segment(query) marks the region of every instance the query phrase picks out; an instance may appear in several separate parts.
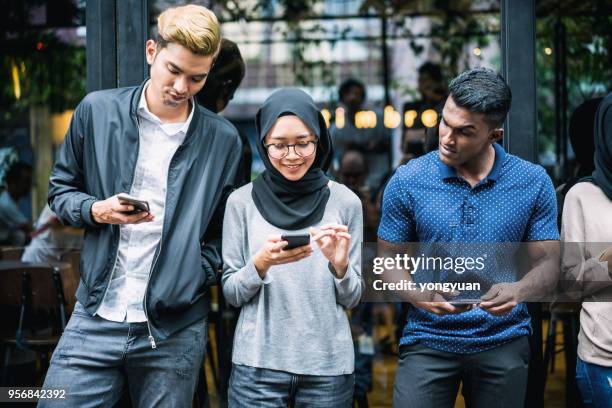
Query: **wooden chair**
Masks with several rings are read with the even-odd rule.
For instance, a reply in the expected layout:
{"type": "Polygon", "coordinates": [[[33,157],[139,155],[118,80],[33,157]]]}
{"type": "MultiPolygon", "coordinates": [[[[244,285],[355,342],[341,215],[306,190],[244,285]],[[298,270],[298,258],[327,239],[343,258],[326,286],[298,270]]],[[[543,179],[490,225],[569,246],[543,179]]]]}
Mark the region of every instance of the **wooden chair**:
{"type": "Polygon", "coordinates": [[[21,260],[21,257],[24,251],[24,247],[1,247],[0,250],[0,260],[13,260],[17,261],[21,260]]]}
{"type": "Polygon", "coordinates": [[[546,383],[549,373],[553,373],[555,369],[555,358],[558,353],[563,353],[565,358],[566,400],[566,406],[569,408],[578,406],[581,403],[575,378],[575,371],[577,359],[577,354],[578,334],[580,325],[579,318],[581,307],[581,302],[554,302],[548,305],[548,332],[544,349],[544,383],[546,383]],[[558,322],[562,324],[563,342],[559,348],[557,342],[557,326],[558,322]]]}
{"type": "Polygon", "coordinates": [[[30,349],[37,352],[40,359],[42,368],[46,371],[48,364],[48,354],[55,348],[66,325],[66,315],[65,304],[59,267],[55,267],[36,264],[23,264],[23,266],[0,270],[0,306],[6,311],[13,311],[5,315],[4,323],[0,330],[0,342],[4,347],[4,354],[2,374],[2,384],[6,384],[12,351],[16,348],[30,349]],[[36,319],[41,316],[45,317],[41,322],[36,319]]]}

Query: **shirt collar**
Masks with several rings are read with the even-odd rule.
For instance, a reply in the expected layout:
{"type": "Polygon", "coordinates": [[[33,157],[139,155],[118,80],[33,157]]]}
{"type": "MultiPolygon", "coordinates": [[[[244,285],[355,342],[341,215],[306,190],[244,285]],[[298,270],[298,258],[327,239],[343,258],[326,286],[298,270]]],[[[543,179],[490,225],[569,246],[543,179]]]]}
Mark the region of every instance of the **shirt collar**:
{"type": "MultiPolygon", "coordinates": [[[[492,168],[490,172],[481,182],[481,183],[487,180],[491,180],[495,181],[500,177],[501,171],[502,166],[505,159],[506,153],[502,146],[498,143],[494,143],[493,146],[495,153],[494,163],[492,168]]],[[[443,180],[451,178],[456,178],[458,177],[455,169],[447,165],[441,161],[439,157],[439,152],[437,158],[438,166],[440,173],[440,179],[443,180]]]]}
{"type": "MultiPolygon", "coordinates": [[[[148,80],[143,87],[143,88],[138,106],[138,115],[157,124],[164,128],[162,121],[154,114],[149,110],[148,105],[146,101],[145,92],[149,84],[148,80]]],[[[195,102],[193,98],[190,99],[191,107],[190,113],[187,119],[183,124],[175,133],[181,132],[186,134],[194,114],[195,108],[195,102]]]]}

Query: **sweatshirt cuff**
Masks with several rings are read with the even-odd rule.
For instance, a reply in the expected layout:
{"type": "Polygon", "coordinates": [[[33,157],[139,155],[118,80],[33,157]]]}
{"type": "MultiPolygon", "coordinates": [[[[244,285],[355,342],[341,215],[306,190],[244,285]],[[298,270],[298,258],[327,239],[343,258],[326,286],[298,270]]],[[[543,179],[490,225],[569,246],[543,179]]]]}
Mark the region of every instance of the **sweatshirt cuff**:
{"type": "Polygon", "coordinates": [[[337,278],[335,269],[332,265],[331,262],[328,262],[328,268],[333,277],[336,284],[340,284],[348,280],[349,279],[349,275],[351,271],[350,265],[348,266],[346,271],[343,277],[341,278],[337,278]]]}
{"type": "Polygon", "coordinates": [[[252,260],[248,260],[250,261],[245,265],[243,280],[244,285],[249,288],[258,288],[263,284],[267,284],[272,283],[273,279],[270,274],[269,269],[268,271],[263,279],[260,276],[252,260]]]}
{"type": "Polygon", "coordinates": [[[96,227],[102,226],[94,220],[91,212],[91,208],[94,202],[99,201],[94,197],[86,199],[82,202],[81,207],[81,217],[84,223],[89,226],[96,227]]]}

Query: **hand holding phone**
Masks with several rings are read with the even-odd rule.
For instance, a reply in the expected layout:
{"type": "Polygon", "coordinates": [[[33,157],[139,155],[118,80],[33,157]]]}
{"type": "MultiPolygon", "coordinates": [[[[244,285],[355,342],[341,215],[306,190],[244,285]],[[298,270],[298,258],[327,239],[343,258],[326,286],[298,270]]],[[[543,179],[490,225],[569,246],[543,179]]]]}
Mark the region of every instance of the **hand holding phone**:
{"type": "Polygon", "coordinates": [[[150,213],[149,207],[146,201],[133,198],[124,193],[121,193],[107,198],[106,199],[93,202],[90,211],[93,221],[99,224],[110,224],[114,225],[133,224],[139,224],[145,222],[150,222],[154,220],[154,215],[150,213]]]}
{"type": "Polygon", "coordinates": [[[310,243],[310,234],[285,234],[281,236],[282,241],[287,241],[288,243],[282,250],[289,250],[300,247],[306,245],[310,243]]]}
{"type": "Polygon", "coordinates": [[[289,234],[284,236],[276,235],[270,235],[263,246],[253,257],[253,263],[262,280],[271,266],[291,263],[296,262],[309,256],[313,253],[312,248],[309,244],[310,237],[305,239],[303,236],[293,236],[289,234]],[[288,248],[290,245],[292,248],[288,248]]]}
{"type": "Polygon", "coordinates": [[[137,214],[143,212],[150,213],[150,208],[148,202],[144,200],[137,199],[127,195],[121,194],[117,196],[117,197],[121,204],[126,204],[131,205],[135,208],[132,211],[124,212],[127,215],[132,215],[137,214]]]}

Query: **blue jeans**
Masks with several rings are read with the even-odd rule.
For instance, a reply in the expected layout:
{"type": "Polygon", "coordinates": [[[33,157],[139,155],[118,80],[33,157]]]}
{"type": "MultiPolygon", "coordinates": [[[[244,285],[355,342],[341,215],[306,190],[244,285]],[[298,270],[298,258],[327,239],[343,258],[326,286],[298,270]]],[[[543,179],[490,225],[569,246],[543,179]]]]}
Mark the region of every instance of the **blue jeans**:
{"type": "Polygon", "coordinates": [[[234,364],[231,374],[229,392],[229,408],[250,408],[254,407],[263,408],[285,408],[289,406],[296,408],[304,407],[321,408],[352,408],[354,381],[354,374],[331,376],[320,376],[298,375],[280,371],[234,364]]]}
{"type": "Polygon", "coordinates": [[[585,408],[608,408],[612,407],[612,367],[605,367],[594,364],[588,363],[578,358],[576,369],[576,380],[585,408]]]}
{"type": "Polygon", "coordinates": [[[39,407],[111,407],[118,401],[125,390],[129,391],[133,407],[190,407],[204,358],[207,329],[205,320],[191,325],[166,339],[157,341],[157,349],[152,349],[148,339],[147,323],[119,323],[106,320],[98,316],[92,316],[77,302],[73,313],[53,354],[43,387],[66,389],[67,400],[40,400],[39,407]]]}

